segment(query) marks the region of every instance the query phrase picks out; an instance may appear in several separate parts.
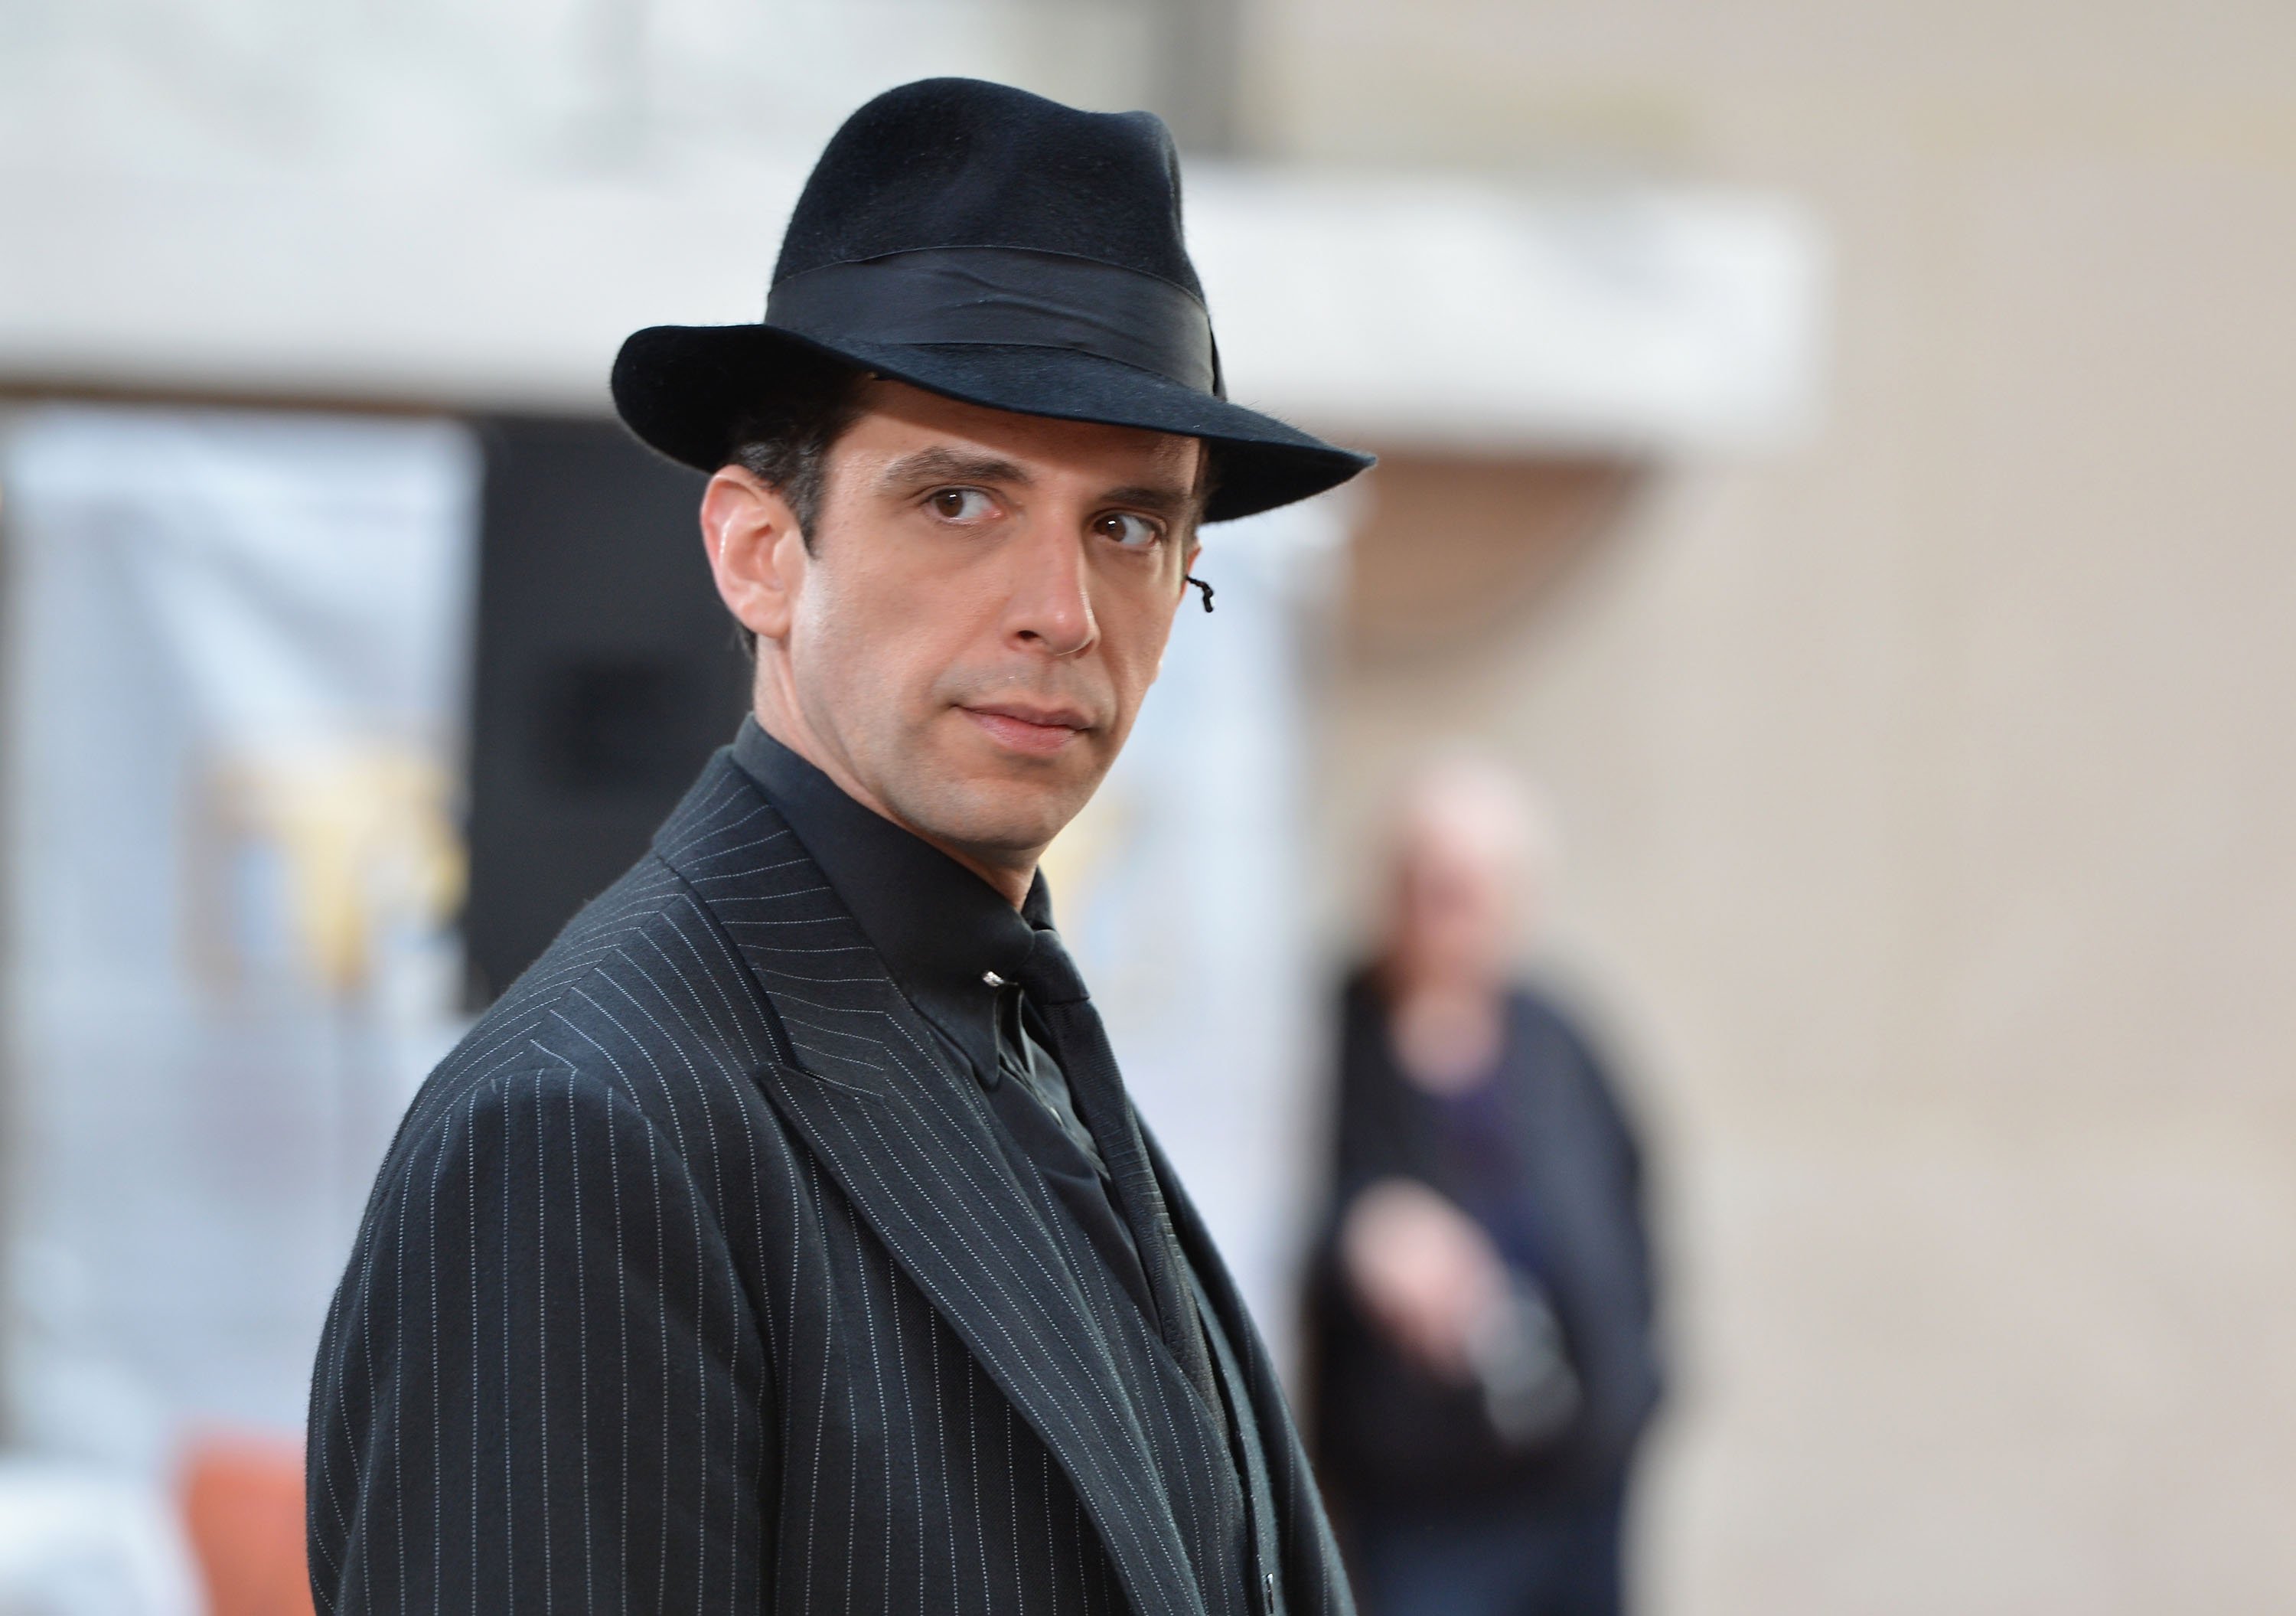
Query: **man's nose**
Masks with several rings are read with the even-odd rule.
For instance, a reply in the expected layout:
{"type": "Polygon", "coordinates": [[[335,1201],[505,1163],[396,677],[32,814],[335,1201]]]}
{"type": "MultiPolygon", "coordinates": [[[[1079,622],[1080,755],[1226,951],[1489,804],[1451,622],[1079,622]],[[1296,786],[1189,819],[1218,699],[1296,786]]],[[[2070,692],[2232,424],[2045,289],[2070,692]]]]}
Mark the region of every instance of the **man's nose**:
{"type": "Polygon", "coordinates": [[[1099,635],[1091,599],[1091,575],[1085,547],[1071,522],[1058,521],[1035,525],[1012,549],[1013,574],[1007,614],[1007,633],[1025,645],[1056,657],[1073,656],[1092,646],[1099,635]]]}

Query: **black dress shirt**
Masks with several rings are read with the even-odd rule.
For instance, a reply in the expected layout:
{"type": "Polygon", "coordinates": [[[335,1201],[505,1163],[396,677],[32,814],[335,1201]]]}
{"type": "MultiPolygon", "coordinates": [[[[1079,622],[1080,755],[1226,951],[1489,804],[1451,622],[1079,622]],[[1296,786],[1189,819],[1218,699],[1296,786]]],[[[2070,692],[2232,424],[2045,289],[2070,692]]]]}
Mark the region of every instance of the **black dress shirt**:
{"type": "Polygon", "coordinates": [[[898,987],[983,1087],[1011,1148],[1025,1155],[1047,1180],[1111,1272],[1151,1317],[1154,1309],[1130,1228],[1112,1202],[1096,1144],[1075,1110],[1058,1062],[1015,980],[1033,946],[1033,931],[1053,928],[1050,895],[1040,872],[1018,910],[979,876],[895,823],[855,801],[814,765],[770,736],[752,718],[742,721],[733,758],[774,803],[883,959],[898,987]]]}

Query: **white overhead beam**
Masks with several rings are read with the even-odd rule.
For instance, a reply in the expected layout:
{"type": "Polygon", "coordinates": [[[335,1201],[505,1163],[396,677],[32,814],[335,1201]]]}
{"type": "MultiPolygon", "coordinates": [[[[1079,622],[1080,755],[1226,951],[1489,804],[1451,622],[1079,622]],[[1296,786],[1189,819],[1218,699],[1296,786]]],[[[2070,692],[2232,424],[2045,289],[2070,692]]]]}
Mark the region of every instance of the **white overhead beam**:
{"type": "MultiPolygon", "coordinates": [[[[471,410],[604,411],[606,371],[620,338],[642,324],[752,320],[802,168],[794,165],[719,191],[668,191],[601,183],[356,188],[305,178],[169,179],[0,172],[0,382],[305,397],[471,410]]],[[[1816,230],[1788,204],[1727,193],[1644,191],[1545,198],[1455,178],[1197,167],[1192,168],[1189,225],[1235,397],[1313,427],[1373,443],[1498,450],[1562,447],[1657,454],[1761,445],[1805,430],[1817,400],[1824,265],[1816,230]]]]}

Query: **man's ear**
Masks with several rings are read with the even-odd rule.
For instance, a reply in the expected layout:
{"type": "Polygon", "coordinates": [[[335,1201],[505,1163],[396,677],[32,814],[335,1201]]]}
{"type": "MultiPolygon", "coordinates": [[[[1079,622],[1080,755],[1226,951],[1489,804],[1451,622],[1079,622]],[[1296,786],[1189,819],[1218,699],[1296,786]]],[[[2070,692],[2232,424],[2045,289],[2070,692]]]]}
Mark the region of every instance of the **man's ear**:
{"type": "Polygon", "coordinates": [[[739,465],[726,465],[711,477],[701,504],[701,527],[717,588],[727,609],[740,623],[761,638],[778,640],[786,637],[794,609],[794,593],[803,568],[803,538],[791,511],[777,490],[739,465]]]}

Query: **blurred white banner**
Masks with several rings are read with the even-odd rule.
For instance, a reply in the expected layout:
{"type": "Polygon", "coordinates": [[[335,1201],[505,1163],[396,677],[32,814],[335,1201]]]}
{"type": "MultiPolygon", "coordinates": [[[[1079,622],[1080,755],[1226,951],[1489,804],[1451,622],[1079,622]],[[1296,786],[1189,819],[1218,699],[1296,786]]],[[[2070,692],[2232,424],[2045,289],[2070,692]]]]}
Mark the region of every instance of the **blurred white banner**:
{"type": "Polygon", "coordinates": [[[14,1433],[37,1449],[157,1474],[193,1425],[300,1426],[312,1347],[372,1171],[412,1085],[455,1034],[460,967],[450,926],[463,874],[454,815],[479,463],[463,430],[450,423],[62,407],[19,416],[0,433],[0,489],[11,570],[6,681],[7,975],[13,1095],[6,1387],[14,1433]]]}

